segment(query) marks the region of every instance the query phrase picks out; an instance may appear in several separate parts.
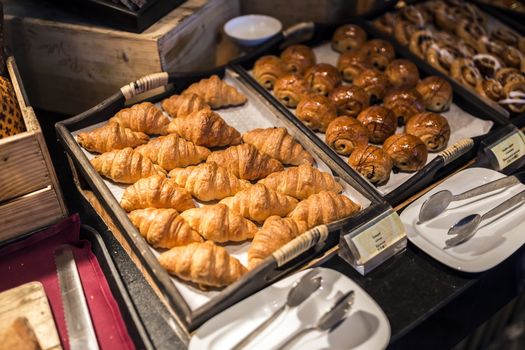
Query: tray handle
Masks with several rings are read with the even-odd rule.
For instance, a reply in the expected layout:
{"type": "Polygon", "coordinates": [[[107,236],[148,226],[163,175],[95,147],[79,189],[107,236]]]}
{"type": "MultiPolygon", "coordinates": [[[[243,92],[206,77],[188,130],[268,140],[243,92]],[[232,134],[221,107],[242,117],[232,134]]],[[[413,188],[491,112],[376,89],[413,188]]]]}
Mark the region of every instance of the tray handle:
{"type": "Polygon", "coordinates": [[[273,257],[277,263],[277,266],[280,267],[319,243],[327,239],[329,232],[329,228],[325,225],[321,225],[305,232],[283,246],[272,254],[273,257]]]}
{"type": "Polygon", "coordinates": [[[158,73],[155,73],[144,76],[135,81],[128,84],[124,86],[120,89],[122,93],[126,100],[128,100],[134,97],[143,93],[154,89],[160,87],[167,85],[168,83],[169,74],[166,72],[162,72],[158,73]]]}
{"type": "Polygon", "coordinates": [[[282,32],[285,39],[289,38],[293,36],[303,36],[301,35],[309,36],[313,36],[313,34],[315,30],[315,23],[310,21],[311,22],[301,22],[291,26],[286,29],[282,32]]]}
{"type": "Polygon", "coordinates": [[[447,165],[469,151],[474,145],[474,141],[470,138],[462,139],[451,146],[439,153],[439,156],[443,158],[443,162],[444,162],[443,166],[447,165]]]}

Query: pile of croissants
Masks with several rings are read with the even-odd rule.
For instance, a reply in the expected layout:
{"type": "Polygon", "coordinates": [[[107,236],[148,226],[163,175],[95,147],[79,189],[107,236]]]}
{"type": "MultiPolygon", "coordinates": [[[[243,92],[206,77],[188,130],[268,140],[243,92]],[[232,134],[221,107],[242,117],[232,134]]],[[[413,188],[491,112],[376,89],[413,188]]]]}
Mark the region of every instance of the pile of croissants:
{"type": "Polygon", "coordinates": [[[336,67],[326,63],[317,63],[315,54],[311,48],[304,45],[292,45],[285,49],[280,56],[265,56],[256,61],[253,70],[253,76],[262,85],[273,92],[276,98],[289,108],[296,108],[295,115],[307,126],[314,131],[325,133],[325,142],[338,153],[348,159],[349,165],[371,182],[378,185],[387,183],[392,171],[412,172],[420,169],[426,164],[428,153],[440,151],[446,147],[450,136],[450,127],[446,118],[439,113],[448,110],[452,102],[452,88],[447,81],[439,77],[431,76],[421,80],[418,69],[414,63],[405,59],[396,59],[394,49],[390,43],[380,39],[367,40],[367,33],[358,25],[348,24],[340,27],[334,32],[331,43],[333,49],[340,53],[336,67]],[[396,134],[398,125],[405,125],[404,133],[396,134]]]}
{"type": "Polygon", "coordinates": [[[91,160],[94,169],[103,176],[117,183],[130,184],[124,191],[120,204],[146,241],[155,248],[168,250],[159,255],[160,263],[169,273],[203,288],[228,286],[247,272],[247,268],[223,247],[224,243],[252,240],[248,253],[249,269],[253,268],[279,248],[310,228],[352,215],[360,210],[359,206],[341,193],[343,188],[331,175],[316,169],[313,157],[283,128],[252,129],[242,135],[224,120],[214,109],[245,104],[248,98],[216,76],[193,84],[179,95],[174,95],[162,101],[162,108],[171,118],[151,103],[145,102],[120,110],[104,126],[77,134],[77,142],[88,151],[100,154],[91,160]],[[197,199],[201,205],[197,208],[193,198],[197,199]]]}
{"type": "Polygon", "coordinates": [[[486,15],[474,5],[463,1],[451,0],[429,1],[405,7],[395,13],[387,13],[372,22],[380,30],[395,37],[398,42],[408,47],[415,54],[429,63],[437,69],[451,76],[461,84],[475,92],[485,99],[497,102],[512,113],[525,113],[525,37],[502,25],[489,24],[486,15]]]}

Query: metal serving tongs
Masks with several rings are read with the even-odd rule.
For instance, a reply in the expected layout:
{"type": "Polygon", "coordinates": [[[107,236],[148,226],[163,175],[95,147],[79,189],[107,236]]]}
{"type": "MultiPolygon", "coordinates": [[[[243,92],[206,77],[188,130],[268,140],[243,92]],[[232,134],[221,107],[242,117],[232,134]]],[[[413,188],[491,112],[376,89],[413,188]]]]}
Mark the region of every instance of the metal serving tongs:
{"type": "Polygon", "coordinates": [[[425,201],[421,207],[419,215],[419,224],[437,217],[448,207],[451,202],[467,199],[500,189],[510,187],[520,183],[525,183],[525,172],[521,172],[513,175],[496,180],[479,186],[472,189],[456,195],[454,195],[448,190],[442,190],[433,194],[425,201]]]}

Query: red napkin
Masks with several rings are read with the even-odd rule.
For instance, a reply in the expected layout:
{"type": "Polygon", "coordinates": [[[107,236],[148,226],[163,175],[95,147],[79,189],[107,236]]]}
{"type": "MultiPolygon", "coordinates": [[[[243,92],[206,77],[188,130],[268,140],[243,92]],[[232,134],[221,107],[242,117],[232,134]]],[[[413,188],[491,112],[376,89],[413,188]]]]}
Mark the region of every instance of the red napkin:
{"type": "Polygon", "coordinates": [[[134,345],[128,333],[117,303],[113,296],[95,255],[92,253],[90,243],[85,240],[79,240],[80,221],[78,215],[74,214],[60,223],[13,244],[8,245],[0,249],[0,292],[32,281],[40,281],[43,285],[51,307],[63,347],[69,350],[69,346],[61,296],[53,253],[56,247],[66,243],[74,245],[73,252],[97,338],[100,349],[135,349],[134,345]]]}

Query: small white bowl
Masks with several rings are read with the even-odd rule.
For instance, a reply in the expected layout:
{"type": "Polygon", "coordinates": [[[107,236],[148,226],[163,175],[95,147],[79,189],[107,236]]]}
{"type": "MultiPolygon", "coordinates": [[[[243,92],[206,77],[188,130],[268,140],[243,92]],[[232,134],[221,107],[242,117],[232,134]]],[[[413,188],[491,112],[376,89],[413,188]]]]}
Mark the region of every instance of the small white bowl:
{"type": "Polygon", "coordinates": [[[282,25],[280,21],[272,17],[264,15],[247,15],[236,17],[228,21],[224,26],[224,30],[227,35],[236,41],[241,45],[246,46],[255,46],[263,43],[281,31],[282,25]]]}

